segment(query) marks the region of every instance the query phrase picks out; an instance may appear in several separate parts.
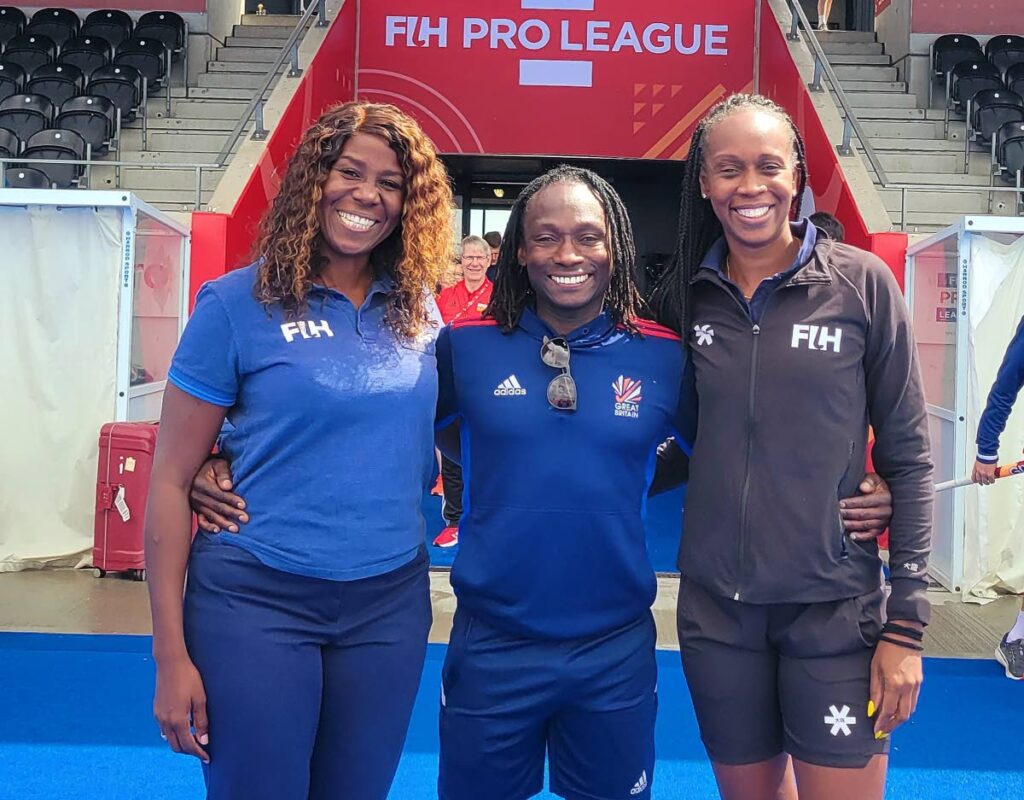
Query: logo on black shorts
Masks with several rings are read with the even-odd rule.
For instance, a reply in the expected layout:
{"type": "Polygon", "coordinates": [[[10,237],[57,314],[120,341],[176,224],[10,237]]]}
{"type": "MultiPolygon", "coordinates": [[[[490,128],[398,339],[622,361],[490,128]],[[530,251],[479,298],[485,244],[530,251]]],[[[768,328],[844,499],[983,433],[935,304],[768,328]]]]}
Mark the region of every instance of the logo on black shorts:
{"type": "Polygon", "coordinates": [[[837,709],[835,705],[828,707],[831,714],[824,717],[824,723],[831,726],[830,732],[832,736],[837,737],[841,731],[844,736],[850,736],[852,732],[850,726],[855,725],[857,721],[856,717],[849,716],[850,708],[848,705],[843,705],[841,709],[837,709]]]}

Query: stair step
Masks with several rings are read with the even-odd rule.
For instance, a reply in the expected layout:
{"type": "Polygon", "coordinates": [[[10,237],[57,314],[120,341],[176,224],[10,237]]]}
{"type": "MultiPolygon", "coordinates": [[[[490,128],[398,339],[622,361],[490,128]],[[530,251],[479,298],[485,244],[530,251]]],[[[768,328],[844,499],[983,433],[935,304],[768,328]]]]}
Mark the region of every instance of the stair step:
{"type": "Polygon", "coordinates": [[[835,66],[834,70],[840,81],[877,81],[882,82],[897,81],[897,68],[889,66],[853,66],[835,66]]]}
{"type": "Polygon", "coordinates": [[[819,41],[824,48],[833,43],[856,43],[860,44],[876,42],[875,34],[871,32],[841,31],[829,31],[816,32],[819,41]]]}
{"type": "MultiPolygon", "coordinates": [[[[886,81],[856,80],[848,80],[840,79],[843,90],[848,93],[853,92],[890,93],[904,94],[908,91],[906,82],[886,81]]],[[[916,97],[913,97],[914,105],[916,105],[916,97]]]]}
{"type": "Polygon", "coordinates": [[[229,36],[225,40],[225,46],[232,49],[237,48],[269,50],[279,51],[287,41],[287,37],[281,38],[271,38],[261,37],[257,38],[229,36]]]}
{"type": "Polygon", "coordinates": [[[218,62],[260,62],[268,65],[277,58],[280,48],[237,47],[231,46],[229,47],[217,47],[215,55],[218,62]]]}
{"type": "MultiPolygon", "coordinates": [[[[926,139],[943,139],[943,123],[939,121],[930,121],[922,120],[916,121],[908,120],[890,121],[862,120],[862,125],[865,132],[870,138],[903,138],[926,139]]],[[[962,138],[962,132],[956,131],[957,136],[962,138]]],[[[951,134],[955,133],[951,128],[951,134]]]]}
{"type": "MultiPolygon", "coordinates": [[[[958,192],[946,189],[942,191],[934,191],[920,190],[907,192],[907,212],[942,213],[958,215],[983,214],[988,213],[988,194],[980,191],[958,192]]],[[[899,212],[901,203],[901,191],[894,189],[880,189],[878,192],[887,210],[891,212],[899,212]]],[[[1009,211],[1008,194],[1003,199],[995,200],[994,211],[1009,211]]]]}
{"type": "MultiPolygon", "coordinates": [[[[883,167],[887,172],[944,173],[952,177],[955,184],[957,176],[963,174],[963,152],[943,152],[887,151],[881,150],[876,152],[883,167]]],[[[969,174],[980,175],[987,175],[988,160],[982,157],[971,158],[969,174]]]]}
{"type": "MultiPolygon", "coordinates": [[[[122,187],[134,187],[131,191],[158,193],[164,190],[172,190],[191,191],[194,197],[196,178],[195,170],[183,169],[148,169],[124,167],[121,172],[122,187]]],[[[113,188],[115,184],[114,167],[97,167],[93,169],[94,188],[113,188]]],[[[202,185],[204,190],[214,190],[224,171],[212,171],[203,170],[202,175],[202,185]]]]}
{"type": "MultiPolygon", "coordinates": [[[[210,99],[172,99],[173,118],[193,119],[228,120],[235,121],[240,117],[250,98],[246,97],[242,99],[231,100],[223,99],[214,100],[210,99]]],[[[150,109],[151,113],[149,118],[151,122],[165,117],[165,107],[158,110],[150,109]]],[[[190,94],[197,90],[193,89],[190,94]]]]}
{"type": "Polygon", "coordinates": [[[916,96],[898,92],[858,91],[851,90],[845,83],[843,86],[844,92],[854,109],[867,108],[916,108],[916,96]]]}
{"type": "Polygon", "coordinates": [[[262,87],[265,81],[265,72],[259,73],[204,73],[199,75],[199,88],[203,88],[240,91],[249,90],[250,96],[256,90],[262,87]]]}
{"type": "Polygon", "coordinates": [[[963,174],[962,171],[941,173],[937,172],[890,172],[886,171],[888,183],[927,184],[977,186],[988,186],[990,178],[985,174],[963,174]]]}
{"type": "Polygon", "coordinates": [[[852,43],[821,40],[822,48],[831,61],[833,55],[879,55],[884,53],[884,45],[878,42],[862,43],[852,43]]]}
{"type": "MultiPolygon", "coordinates": [[[[122,157],[126,161],[145,163],[169,163],[186,165],[195,162],[213,164],[214,153],[190,153],[178,151],[161,151],[157,150],[137,151],[131,151],[124,152],[122,157]]],[[[221,137],[222,144],[226,137],[221,137]]]]}
{"type": "Polygon", "coordinates": [[[891,57],[884,54],[842,54],[828,55],[829,63],[835,68],[842,66],[876,66],[891,67],[891,57]]]}
{"type": "MultiPolygon", "coordinates": [[[[231,100],[248,102],[255,95],[255,90],[242,87],[234,88],[200,87],[190,87],[188,100],[231,100]]],[[[183,90],[176,89],[172,91],[172,98],[186,99],[183,90]]]]}
{"type": "MultiPolygon", "coordinates": [[[[148,144],[150,151],[177,152],[181,154],[182,162],[196,160],[206,163],[212,163],[213,156],[220,152],[226,142],[228,132],[196,132],[149,131],[148,144]],[[198,158],[185,157],[191,153],[198,158]]],[[[123,149],[142,151],[141,130],[130,129],[124,132],[123,141],[123,149]]]]}
{"type": "Polygon", "coordinates": [[[235,28],[272,28],[293,29],[300,19],[300,15],[283,15],[269,14],[265,15],[247,14],[243,14],[241,18],[241,25],[236,25],[235,28]]]}
{"type": "Polygon", "coordinates": [[[231,30],[231,36],[249,36],[255,39],[259,38],[272,39],[286,39],[291,36],[296,24],[299,19],[295,16],[295,22],[290,25],[240,25],[234,26],[231,30]]]}
{"type": "MultiPolygon", "coordinates": [[[[266,75],[271,65],[269,63],[261,62],[227,61],[229,62],[213,61],[207,62],[207,72],[214,73],[233,73],[266,75]]],[[[278,69],[281,71],[288,69],[289,65],[287,61],[278,69]]]]}
{"type": "Polygon", "coordinates": [[[909,121],[926,120],[926,110],[919,108],[888,108],[884,107],[876,108],[855,106],[853,111],[862,123],[873,120],[884,121],[904,120],[909,121]]]}
{"type": "Polygon", "coordinates": [[[931,153],[957,153],[962,154],[964,150],[964,141],[937,139],[927,139],[908,137],[901,138],[891,137],[872,137],[871,143],[875,150],[920,151],[931,153]]]}
{"type": "MultiPolygon", "coordinates": [[[[181,134],[187,134],[195,132],[227,132],[232,130],[244,107],[240,105],[234,117],[218,118],[190,117],[179,109],[176,110],[175,116],[169,118],[161,117],[151,117],[148,121],[148,128],[150,132],[177,132],[181,134]]],[[[133,125],[125,130],[141,129],[141,125],[133,125]]]]}

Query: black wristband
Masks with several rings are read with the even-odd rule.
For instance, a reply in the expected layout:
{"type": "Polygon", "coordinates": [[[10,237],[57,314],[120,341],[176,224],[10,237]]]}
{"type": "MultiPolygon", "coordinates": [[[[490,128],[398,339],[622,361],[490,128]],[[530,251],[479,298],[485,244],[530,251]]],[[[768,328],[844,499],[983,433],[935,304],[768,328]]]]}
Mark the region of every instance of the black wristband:
{"type": "Polygon", "coordinates": [[[883,626],[882,633],[894,633],[914,640],[918,642],[923,641],[924,632],[917,629],[891,622],[886,622],[883,626]]]}
{"type": "Polygon", "coordinates": [[[919,652],[922,652],[924,649],[922,645],[889,637],[883,634],[880,638],[880,640],[903,648],[919,652]]]}

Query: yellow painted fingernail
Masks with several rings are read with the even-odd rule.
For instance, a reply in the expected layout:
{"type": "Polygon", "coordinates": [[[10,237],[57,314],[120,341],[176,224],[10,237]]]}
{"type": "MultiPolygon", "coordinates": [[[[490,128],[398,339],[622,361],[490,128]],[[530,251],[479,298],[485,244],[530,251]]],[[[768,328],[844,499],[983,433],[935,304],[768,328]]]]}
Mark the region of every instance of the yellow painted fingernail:
{"type": "Polygon", "coordinates": [[[867,715],[872,718],[875,714],[876,707],[873,701],[869,700],[867,707],[867,715]]]}
{"type": "Polygon", "coordinates": [[[875,734],[875,739],[877,740],[881,740],[887,738],[889,734],[882,731],[877,731],[875,734]]]}

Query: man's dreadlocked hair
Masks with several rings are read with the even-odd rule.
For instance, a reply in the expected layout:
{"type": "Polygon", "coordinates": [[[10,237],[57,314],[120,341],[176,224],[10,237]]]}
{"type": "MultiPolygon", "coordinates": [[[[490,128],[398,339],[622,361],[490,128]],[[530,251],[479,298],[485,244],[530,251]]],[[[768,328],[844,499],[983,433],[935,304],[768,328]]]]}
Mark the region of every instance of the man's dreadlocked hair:
{"type": "Polygon", "coordinates": [[[765,111],[785,121],[791,131],[798,178],[797,191],[790,210],[790,218],[799,218],[802,198],[807,181],[807,172],[804,142],[793,120],[783,108],[765,96],[749,94],[733,94],[712,108],[696,127],[683,173],[676,249],[672,259],[652,297],[652,304],[659,322],[685,335],[690,319],[690,282],[714,242],[723,235],[722,225],[714,213],[710,201],[702,197],[700,182],[706,139],[712,127],[733,112],[750,108],[765,111]]]}
{"type": "Polygon", "coordinates": [[[618,193],[602,178],[590,170],[566,165],[561,165],[538,177],[525,187],[513,205],[496,264],[496,278],[491,301],[483,315],[496,320],[503,331],[508,332],[516,327],[523,311],[534,295],[526,267],[518,263],[518,252],[524,241],[524,217],[530,199],[542,190],[557,183],[582,184],[591,190],[600,203],[605,213],[612,273],[604,304],[605,308],[614,321],[635,333],[634,319],[639,315],[643,303],[635,282],[636,253],[630,217],[618,193]]]}

